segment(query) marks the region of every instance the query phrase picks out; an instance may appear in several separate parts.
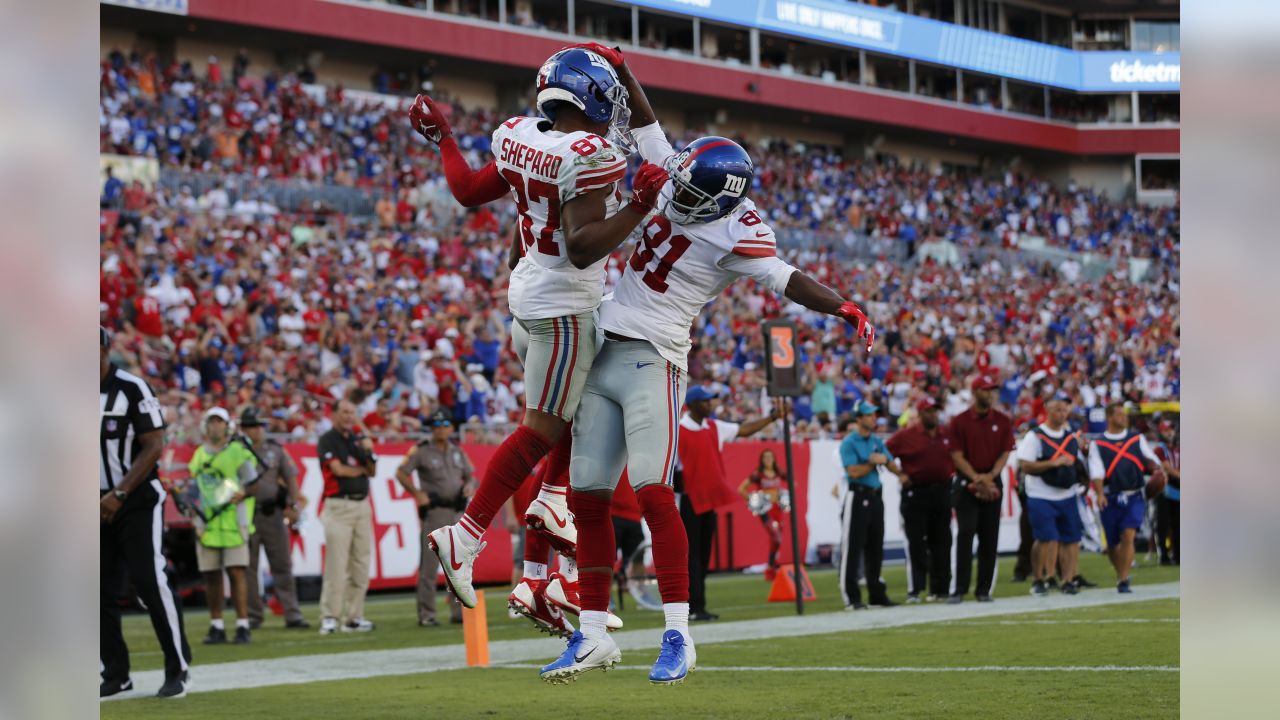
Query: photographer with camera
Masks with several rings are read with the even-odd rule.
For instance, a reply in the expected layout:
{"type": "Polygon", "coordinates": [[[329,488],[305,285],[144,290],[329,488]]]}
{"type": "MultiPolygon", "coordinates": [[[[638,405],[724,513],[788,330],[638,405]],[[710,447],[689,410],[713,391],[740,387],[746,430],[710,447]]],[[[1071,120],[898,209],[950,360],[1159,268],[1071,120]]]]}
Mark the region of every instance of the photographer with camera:
{"type": "Polygon", "coordinates": [[[195,451],[187,467],[199,493],[199,506],[193,517],[199,536],[197,547],[197,565],[204,577],[211,625],[203,644],[222,644],[228,641],[222,616],[224,603],[222,580],[224,569],[231,582],[231,595],[237,618],[234,639],[235,644],[248,644],[250,639],[245,569],[249,562],[248,539],[254,531],[253,520],[255,502],[253,485],[259,473],[255,457],[246,445],[232,436],[230,417],[225,408],[213,407],[205,413],[202,425],[204,441],[195,451]]]}
{"type": "Polygon", "coordinates": [[[369,582],[369,564],[373,531],[371,506],[369,499],[370,478],[376,471],[376,459],[371,439],[363,436],[357,423],[357,409],[349,399],[337,402],[332,418],[334,427],[320,437],[317,448],[324,484],[320,518],[325,530],[326,549],[322,581],[320,634],[327,635],[339,630],[343,632],[369,632],[375,625],[363,617],[364,602],[369,582]]]}
{"type": "MultiPolygon", "coordinates": [[[[470,496],[474,492],[475,482],[472,464],[460,447],[451,441],[453,427],[448,412],[438,409],[430,418],[431,437],[417,445],[396,471],[397,480],[417,502],[419,515],[422,521],[420,566],[417,587],[418,622],[420,626],[433,627],[438,625],[436,618],[436,581],[439,559],[427,544],[427,536],[438,528],[458,522],[470,496]],[[412,476],[416,470],[419,482],[415,488],[412,476]]],[[[451,623],[462,622],[461,605],[451,592],[449,598],[451,623]]]]}
{"type": "Polygon", "coordinates": [[[297,470],[291,458],[280,444],[266,438],[264,423],[253,407],[242,410],[239,422],[244,441],[257,459],[261,473],[253,487],[256,501],[253,519],[255,530],[249,541],[248,596],[250,627],[255,630],[264,621],[264,611],[258,573],[261,550],[265,549],[273,581],[274,592],[284,611],[286,629],[309,629],[299,607],[292,570],[289,528],[298,522],[299,513],[306,503],[297,486],[297,470]]]}

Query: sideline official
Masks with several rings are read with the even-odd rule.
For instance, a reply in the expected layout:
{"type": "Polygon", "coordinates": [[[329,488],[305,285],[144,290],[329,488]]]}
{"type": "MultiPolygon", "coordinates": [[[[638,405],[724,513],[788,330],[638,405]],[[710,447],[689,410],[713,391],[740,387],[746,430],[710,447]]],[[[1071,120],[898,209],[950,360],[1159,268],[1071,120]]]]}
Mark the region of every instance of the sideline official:
{"type": "Polygon", "coordinates": [[[373,531],[371,506],[368,498],[371,476],[376,472],[376,460],[371,439],[357,435],[357,409],[349,400],[341,400],[333,412],[333,428],[319,438],[317,449],[324,481],[324,490],[320,518],[325,530],[325,553],[320,604],[322,619],[320,634],[327,635],[339,630],[343,632],[369,632],[375,625],[362,616],[369,580],[369,564],[373,531]]]}
{"type": "Polygon", "coordinates": [[[148,612],[164,659],[165,680],[157,695],[163,698],[185,697],[191,652],[185,636],[181,605],[165,572],[166,562],[160,544],[165,496],[156,468],[164,445],[164,425],[159,402],[145,380],[122,370],[108,361],[109,334],[100,327],[100,652],[101,674],[100,698],[132,690],[129,653],[122,631],[119,601],[125,594],[129,579],[148,612]]]}
{"type": "Polygon", "coordinates": [[[260,476],[251,489],[256,498],[253,523],[255,530],[249,541],[248,592],[248,613],[251,629],[257,629],[264,622],[264,610],[259,579],[260,554],[265,550],[272,577],[274,593],[284,612],[286,629],[305,629],[311,627],[300,611],[292,569],[290,533],[289,527],[298,521],[298,514],[306,503],[297,486],[297,469],[285,449],[278,442],[266,438],[263,421],[252,407],[241,412],[239,426],[250,443],[250,448],[258,460],[260,476]]]}
{"type": "Polygon", "coordinates": [[[870,604],[889,607],[897,604],[888,597],[886,588],[880,576],[883,558],[884,512],[879,468],[883,465],[901,477],[901,472],[882,441],[872,434],[875,429],[878,407],[863,400],[855,409],[855,428],[842,441],[839,448],[841,464],[845,469],[848,488],[842,512],[843,531],[841,549],[840,584],[846,611],[866,609],[867,605],[862,602],[858,579],[858,565],[861,558],[863,564],[870,604]]]}
{"type": "Polygon", "coordinates": [[[978,576],[975,591],[977,601],[990,601],[995,582],[1002,489],[1001,475],[1014,447],[1012,423],[1009,416],[993,408],[994,396],[998,383],[993,376],[981,375],[972,382],[974,404],[951,420],[949,427],[952,441],[951,452],[957,472],[955,503],[957,530],[954,552],[954,574],[949,604],[961,603],[968,592],[972,573],[974,536],[978,537],[978,576]]]}
{"type": "MultiPolygon", "coordinates": [[[[422,527],[420,537],[421,555],[417,589],[418,625],[429,627],[438,625],[436,618],[436,582],[439,559],[427,543],[428,535],[435,530],[458,522],[475,485],[473,466],[461,448],[452,442],[453,428],[449,414],[438,409],[430,418],[431,438],[417,445],[396,471],[396,477],[406,491],[416,499],[422,527]],[[416,471],[419,482],[414,486],[413,475],[416,471]]],[[[452,623],[462,623],[462,606],[452,593],[447,593],[452,623]]]]}
{"type": "Polygon", "coordinates": [[[950,564],[952,539],[950,526],[951,512],[950,485],[955,472],[950,452],[951,442],[946,428],[939,426],[937,402],[931,397],[925,397],[916,404],[920,420],[895,433],[886,443],[886,448],[900,462],[904,476],[900,507],[907,544],[908,576],[908,604],[921,602],[920,593],[926,589],[926,574],[930,599],[939,599],[948,597],[951,577],[950,564]]]}

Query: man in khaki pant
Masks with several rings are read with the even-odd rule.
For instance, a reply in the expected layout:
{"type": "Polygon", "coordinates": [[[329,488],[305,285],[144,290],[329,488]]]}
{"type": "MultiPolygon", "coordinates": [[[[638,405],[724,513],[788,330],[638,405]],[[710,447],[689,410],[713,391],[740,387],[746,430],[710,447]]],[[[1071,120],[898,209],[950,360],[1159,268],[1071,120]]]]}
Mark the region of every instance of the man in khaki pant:
{"type": "Polygon", "coordinates": [[[338,630],[345,632],[369,632],[375,625],[363,617],[363,607],[369,581],[369,564],[372,536],[372,513],[368,498],[370,477],[376,470],[376,458],[371,439],[358,435],[356,423],[357,410],[350,401],[339,402],[333,416],[334,427],[319,438],[317,450],[324,479],[324,490],[320,518],[325,529],[325,555],[320,605],[322,618],[320,634],[326,635],[338,630]]]}

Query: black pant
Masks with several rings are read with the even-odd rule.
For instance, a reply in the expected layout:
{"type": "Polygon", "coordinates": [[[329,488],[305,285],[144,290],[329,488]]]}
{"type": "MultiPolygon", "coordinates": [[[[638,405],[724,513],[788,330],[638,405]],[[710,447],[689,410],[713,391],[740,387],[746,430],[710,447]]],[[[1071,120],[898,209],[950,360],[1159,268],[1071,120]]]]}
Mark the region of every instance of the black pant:
{"type": "Polygon", "coordinates": [[[138,596],[149,611],[152,624],[164,655],[166,678],[173,678],[186,670],[191,658],[191,651],[185,637],[181,604],[165,571],[166,562],[160,547],[164,497],[154,486],[158,481],[144,485],[129,496],[111,523],[100,525],[100,659],[103,665],[102,676],[104,680],[122,681],[130,677],[129,653],[122,633],[120,600],[125,598],[130,579],[138,596]]]}
{"type": "Polygon", "coordinates": [[[1020,534],[1020,543],[1018,547],[1014,572],[1015,577],[1025,578],[1035,576],[1032,560],[1032,550],[1034,538],[1027,509],[1027,499],[1025,493],[1019,492],[1018,498],[1021,509],[1019,524],[1020,534]]]}
{"type": "Polygon", "coordinates": [[[948,594],[951,579],[950,564],[952,539],[950,527],[951,503],[949,483],[911,487],[904,490],[900,507],[907,544],[908,574],[908,593],[915,595],[925,590],[927,574],[929,593],[943,598],[948,594]]]}
{"type": "Polygon", "coordinates": [[[1172,500],[1162,494],[1156,499],[1157,521],[1157,534],[1161,561],[1170,560],[1180,563],[1180,501],[1172,500]]]}
{"type": "Polygon", "coordinates": [[[854,605],[861,601],[858,579],[858,566],[861,559],[866,579],[870,603],[882,603],[888,600],[885,586],[880,577],[883,555],[884,519],[884,507],[880,491],[855,486],[846,496],[842,514],[843,530],[841,552],[840,584],[846,605],[854,605]]]}
{"type": "Polygon", "coordinates": [[[713,511],[699,514],[695,512],[687,494],[681,494],[680,513],[687,533],[689,546],[689,574],[690,590],[689,595],[690,613],[706,612],[705,578],[709,570],[713,539],[717,526],[717,514],[713,511]]]}
{"type": "Polygon", "coordinates": [[[974,535],[978,537],[978,576],[976,586],[976,595],[989,595],[993,585],[997,559],[1000,507],[1000,500],[985,502],[977,500],[966,488],[960,488],[956,493],[957,533],[955,551],[955,573],[954,594],[963,596],[969,592],[972,569],[974,535]]]}

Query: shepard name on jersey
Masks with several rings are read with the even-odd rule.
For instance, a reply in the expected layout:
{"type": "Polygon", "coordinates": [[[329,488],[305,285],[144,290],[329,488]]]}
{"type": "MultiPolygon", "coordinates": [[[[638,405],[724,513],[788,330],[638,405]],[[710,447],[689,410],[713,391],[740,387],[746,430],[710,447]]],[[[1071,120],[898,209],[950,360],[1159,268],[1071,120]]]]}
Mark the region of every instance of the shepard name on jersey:
{"type": "Polygon", "coordinates": [[[516,317],[530,320],[574,315],[594,310],[599,304],[603,290],[606,259],[602,259],[585,269],[577,269],[570,263],[560,224],[560,207],[580,195],[604,188],[611,189],[606,205],[607,216],[616,213],[621,202],[617,184],[626,175],[626,156],[600,136],[580,131],[565,133],[551,130],[551,123],[543,118],[514,117],[498,126],[492,137],[498,171],[512,189],[519,216],[516,231],[520,236],[521,258],[511,277],[509,295],[510,310],[516,317]]]}

